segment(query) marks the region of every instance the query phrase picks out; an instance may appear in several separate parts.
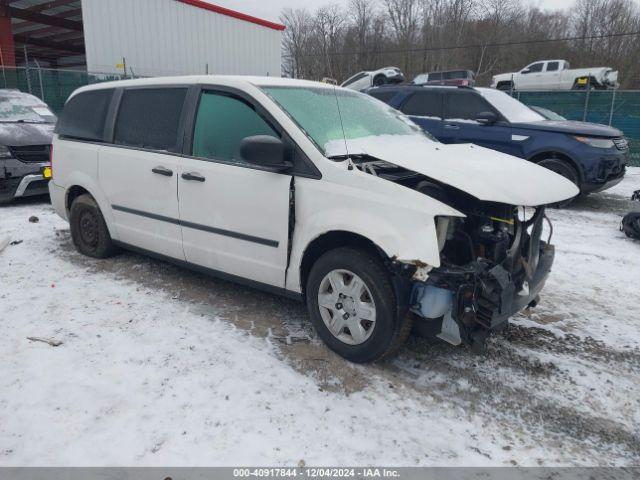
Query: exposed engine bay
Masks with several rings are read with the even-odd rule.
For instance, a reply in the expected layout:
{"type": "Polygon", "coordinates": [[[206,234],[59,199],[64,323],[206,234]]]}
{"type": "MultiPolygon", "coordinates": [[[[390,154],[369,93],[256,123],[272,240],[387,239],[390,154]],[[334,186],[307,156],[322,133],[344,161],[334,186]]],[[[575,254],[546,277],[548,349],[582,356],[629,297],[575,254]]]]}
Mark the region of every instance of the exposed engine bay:
{"type": "Polygon", "coordinates": [[[552,232],[551,224],[545,215],[545,206],[527,208],[479,200],[466,193],[390,163],[365,157],[362,161],[354,160],[355,166],[362,171],[411,188],[442,202],[465,214],[467,218],[439,217],[435,222],[442,265],[429,271],[425,279],[413,280],[409,305],[411,312],[428,322],[436,322],[440,332],[437,337],[456,345],[464,342],[481,351],[488,335],[505,327],[510,316],[523,308],[536,305],[553,261],[554,250],[550,243],[552,232]],[[544,242],[541,238],[545,219],[549,226],[549,236],[544,242]]]}

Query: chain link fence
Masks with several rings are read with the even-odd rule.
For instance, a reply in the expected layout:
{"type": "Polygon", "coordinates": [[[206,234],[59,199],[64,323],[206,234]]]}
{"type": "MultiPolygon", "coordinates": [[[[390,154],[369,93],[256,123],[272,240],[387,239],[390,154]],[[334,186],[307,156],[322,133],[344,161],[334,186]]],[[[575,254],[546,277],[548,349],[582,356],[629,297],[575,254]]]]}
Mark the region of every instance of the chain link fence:
{"type": "MultiPolygon", "coordinates": [[[[107,81],[124,79],[124,75],[103,74],[74,70],[60,70],[32,67],[11,68],[3,67],[0,70],[0,88],[9,88],[18,89],[24,92],[30,93],[42,99],[56,113],[60,113],[66,101],[73,91],[82,86],[107,81]]],[[[129,76],[125,78],[133,78],[129,76]]]]}
{"type": "Polygon", "coordinates": [[[606,91],[594,91],[514,92],[514,96],[527,105],[546,108],[570,120],[584,121],[613,126],[622,131],[629,140],[630,148],[630,164],[640,167],[640,91],[616,90],[608,90],[606,91]]]}
{"type": "MultiPolygon", "coordinates": [[[[640,166],[640,91],[607,90],[609,91],[514,92],[514,96],[527,105],[547,108],[570,120],[584,121],[610,125],[623,131],[630,143],[630,161],[632,165],[640,166]]],[[[79,87],[90,84],[133,77],[129,76],[97,73],[89,73],[85,71],[44,69],[35,67],[1,68],[0,73],[0,88],[14,88],[33,94],[44,100],[54,112],[59,113],[70,94],[79,87]]]]}

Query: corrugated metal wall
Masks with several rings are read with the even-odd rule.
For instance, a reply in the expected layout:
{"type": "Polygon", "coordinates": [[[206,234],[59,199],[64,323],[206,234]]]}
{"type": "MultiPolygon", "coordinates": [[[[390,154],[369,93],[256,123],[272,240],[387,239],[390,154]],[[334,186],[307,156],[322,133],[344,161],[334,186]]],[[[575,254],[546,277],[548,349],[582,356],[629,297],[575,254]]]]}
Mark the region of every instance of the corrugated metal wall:
{"type": "Polygon", "coordinates": [[[282,32],[172,0],[82,0],[82,6],[88,70],[93,72],[122,73],[122,68],[115,67],[125,58],[128,74],[144,76],[195,74],[205,74],[207,64],[211,74],[239,74],[281,76],[281,50],[282,32]]]}

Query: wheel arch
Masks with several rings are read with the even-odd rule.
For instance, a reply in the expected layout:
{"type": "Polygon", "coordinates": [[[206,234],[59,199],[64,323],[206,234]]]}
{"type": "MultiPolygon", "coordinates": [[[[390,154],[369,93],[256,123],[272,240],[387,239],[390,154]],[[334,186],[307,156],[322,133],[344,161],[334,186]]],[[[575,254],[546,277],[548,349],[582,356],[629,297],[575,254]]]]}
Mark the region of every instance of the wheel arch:
{"type": "Polygon", "coordinates": [[[389,258],[381,247],[365,236],[353,232],[342,230],[333,230],[324,233],[312,240],[306,247],[302,256],[299,269],[300,281],[300,285],[303,296],[305,294],[307,279],[313,265],[323,254],[334,249],[342,247],[351,247],[359,249],[371,254],[385,262],[389,261],[389,258]]]}
{"type": "Polygon", "coordinates": [[[78,185],[74,185],[67,189],[66,194],[65,203],[65,207],[67,215],[69,214],[72,205],[75,199],[84,194],[88,194],[94,197],[87,189],[82,186],[78,185]]]}
{"type": "Polygon", "coordinates": [[[584,183],[584,174],[577,161],[576,161],[569,155],[567,153],[556,150],[545,150],[543,151],[537,152],[529,157],[528,160],[536,164],[546,159],[554,159],[564,161],[568,163],[576,172],[578,176],[580,183],[584,183]]]}

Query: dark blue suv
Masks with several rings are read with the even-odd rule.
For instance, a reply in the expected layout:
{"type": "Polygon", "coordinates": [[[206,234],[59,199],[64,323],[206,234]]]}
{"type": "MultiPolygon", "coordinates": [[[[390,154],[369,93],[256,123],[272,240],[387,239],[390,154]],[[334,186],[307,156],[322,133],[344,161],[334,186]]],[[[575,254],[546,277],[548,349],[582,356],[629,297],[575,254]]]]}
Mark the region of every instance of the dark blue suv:
{"type": "Polygon", "coordinates": [[[542,165],[568,178],[578,186],[583,194],[605,190],[620,182],[625,174],[629,151],[628,144],[621,131],[604,125],[570,121],[550,121],[504,92],[486,88],[419,86],[372,87],[367,93],[410,116],[415,123],[443,143],[472,143],[516,156],[542,165]]]}

